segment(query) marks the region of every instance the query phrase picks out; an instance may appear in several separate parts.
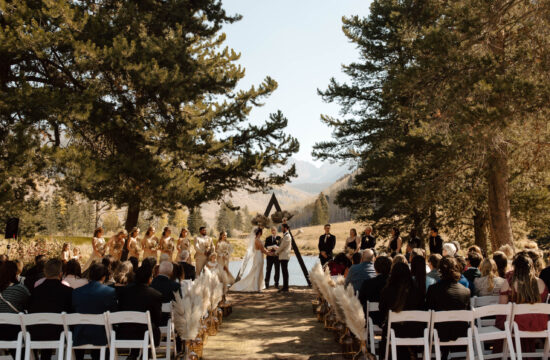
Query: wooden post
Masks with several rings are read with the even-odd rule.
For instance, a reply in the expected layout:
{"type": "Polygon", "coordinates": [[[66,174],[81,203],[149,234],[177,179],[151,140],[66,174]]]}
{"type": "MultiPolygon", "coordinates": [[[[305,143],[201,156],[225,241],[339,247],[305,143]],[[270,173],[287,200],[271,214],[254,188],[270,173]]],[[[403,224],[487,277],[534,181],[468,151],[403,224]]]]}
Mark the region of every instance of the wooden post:
{"type": "MultiPolygon", "coordinates": [[[[295,241],[291,231],[289,230],[291,236],[292,242],[291,242],[293,250],[297,258],[303,273],[308,284],[311,288],[311,283],[309,277],[308,271],[295,241]]],[[[274,193],[273,193],[269,203],[264,214],[265,217],[268,217],[274,205],[276,210],[277,211],[281,212],[282,210],[274,193]]]]}

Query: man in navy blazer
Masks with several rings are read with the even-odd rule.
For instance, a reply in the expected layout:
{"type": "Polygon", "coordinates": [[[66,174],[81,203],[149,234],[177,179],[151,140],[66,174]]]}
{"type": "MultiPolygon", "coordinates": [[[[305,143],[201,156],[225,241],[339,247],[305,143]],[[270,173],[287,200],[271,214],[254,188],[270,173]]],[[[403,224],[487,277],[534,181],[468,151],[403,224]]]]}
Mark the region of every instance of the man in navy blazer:
{"type": "MultiPolygon", "coordinates": [[[[107,269],[102,263],[94,263],[89,270],[89,283],[74,290],[72,294],[72,302],[73,312],[85,314],[101,314],[107,311],[116,311],[117,305],[115,289],[103,284],[108,273],[107,269]]],[[[86,325],[77,325],[72,329],[74,346],[89,344],[96,345],[103,345],[107,344],[105,328],[100,326],[86,325]]],[[[77,360],[83,359],[84,355],[84,350],[76,350],[75,353],[77,360]]],[[[91,355],[94,360],[99,359],[100,354],[99,350],[92,350],[91,355]]]]}

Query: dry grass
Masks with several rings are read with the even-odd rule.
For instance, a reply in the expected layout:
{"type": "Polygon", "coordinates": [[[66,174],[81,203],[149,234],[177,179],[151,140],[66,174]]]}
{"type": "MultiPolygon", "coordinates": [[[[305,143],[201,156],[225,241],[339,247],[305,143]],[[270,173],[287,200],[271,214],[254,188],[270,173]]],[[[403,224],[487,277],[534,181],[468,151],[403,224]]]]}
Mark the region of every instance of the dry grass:
{"type": "MultiPolygon", "coordinates": [[[[318,255],[318,244],[319,238],[324,232],[324,225],[319,225],[317,226],[304,227],[296,229],[292,229],[293,234],[298,233],[301,229],[302,233],[299,235],[295,236],[295,240],[299,248],[302,255],[318,255]]],[[[336,243],[335,252],[343,251],[344,249],[345,241],[349,236],[350,229],[355,228],[359,234],[364,230],[364,224],[349,221],[345,222],[331,224],[331,233],[336,236],[336,243]]]]}

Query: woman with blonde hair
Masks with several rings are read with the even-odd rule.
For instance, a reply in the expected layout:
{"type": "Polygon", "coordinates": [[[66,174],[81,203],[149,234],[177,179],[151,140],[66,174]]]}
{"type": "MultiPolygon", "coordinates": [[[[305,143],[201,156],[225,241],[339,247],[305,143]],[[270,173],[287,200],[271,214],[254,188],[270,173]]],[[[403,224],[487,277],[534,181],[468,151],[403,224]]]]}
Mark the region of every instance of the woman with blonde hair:
{"type": "Polygon", "coordinates": [[[100,228],[95,229],[93,234],[92,243],[92,253],[86,264],[83,269],[85,270],[89,268],[89,267],[93,262],[101,259],[105,256],[106,252],[106,243],[103,237],[104,233],[103,227],[98,227],[100,228]]]}
{"type": "Polygon", "coordinates": [[[229,265],[230,257],[233,251],[232,245],[228,242],[227,237],[227,233],[223,230],[219,235],[218,241],[215,248],[218,255],[217,259],[220,269],[220,278],[224,285],[224,293],[227,289],[227,285],[231,285],[235,282],[235,278],[233,276],[230,272],[228,267],[229,265]]]}
{"type": "Polygon", "coordinates": [[[127,236],[127,231],[123,229],[120,229],[117,234],[110,238],[108,246],[109,248],[110,255],[112,255],[115,260],[120,260],[125,243],[125,239],[127,236]]]}
{"type": "Polygon", "coordinates": [[[150,257],[157,259],[158,257],[158,251],[159,241],[155,234],[155,228],[151,225],[146,232],[141,240],[141,246],[143,250],[143,259],[150,257]]]}
{"type": "Polygon", "coordinates": [[[182,228],[179,235],[176,246],[177,254],[177,259],[181,258],[182,251],[186,250],[189,251],[190,249],[190,242],[188,238],[188,234],[189,232],[187,228],[182,228]]]}
{"type": "Polygon", "coordinates": [[[514,258],[515,252],[512,246],[511,246],[507,244],[502,246],[497,250],[505,254],[508,259],[508,260],[512,260],[514,258]]]}
{"type": "Polygon", "coordinates": [[[171,230],[169,227],[165,227],[163,230],[161,238],[159,243],[160,247],[161,254],[163,254],[167,255],[170,261],[170,263],[173,259],[173,255],[175,248],[173,239],[171,236],[171,230]]]}
{"type": "Polygon", "coordinates": [[[503,285],[506,280],[499,276],[497,266],[494,260],[489,258],[485,258],[482,262],[480,266],[481,277],[474,279],[474,296],[498,296],[503,285]]]}
{"type": "Polygon", "coordinates": [[[133,264],[129,261],[125,261],[117,264],[117,265],[114,271],[113,278],[115,283],[114,286],[117,287],[121,286],[125,286],[133,282],[134,276],[133,264]]]}

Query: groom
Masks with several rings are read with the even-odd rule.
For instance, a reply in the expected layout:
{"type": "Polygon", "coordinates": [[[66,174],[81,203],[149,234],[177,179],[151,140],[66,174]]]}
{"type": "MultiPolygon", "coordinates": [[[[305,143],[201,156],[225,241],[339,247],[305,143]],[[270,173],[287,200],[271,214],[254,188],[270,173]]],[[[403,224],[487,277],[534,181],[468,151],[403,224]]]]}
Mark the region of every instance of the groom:
{"type": "Polygon", "coordinates": [[[291,237],[288,224],[282,223],[282,229],[284,234],[279,247],[274,253],[279,257],[279,261],[283,278],[283,287],[278,292],[289,292],[288,283],[289,279],[288,268],[288,263],[290,258],[291,244],[291,237]]]}

